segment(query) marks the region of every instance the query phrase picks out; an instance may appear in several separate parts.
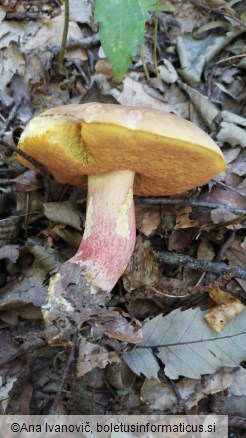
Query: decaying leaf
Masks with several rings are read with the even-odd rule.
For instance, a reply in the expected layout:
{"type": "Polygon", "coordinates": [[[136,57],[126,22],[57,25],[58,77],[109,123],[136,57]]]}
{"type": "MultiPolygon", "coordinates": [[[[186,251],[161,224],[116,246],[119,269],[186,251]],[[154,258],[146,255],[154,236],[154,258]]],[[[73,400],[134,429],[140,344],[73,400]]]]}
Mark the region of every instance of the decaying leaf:
{"type": "MultiPolygon", "coordinates": [[[[59,46],[61,42],[64,22],[64,12],[58,16],[51,19],[46,19],[34,37],[28,40],[26,44],[26,49],[32,50],[41,47],[50,47],[55,45],[59,46]]],[[[78,25],[74,22],[70,21],[69,24],[68,34],[68,38],[75,39],[79,39],[83,37],[83,34],[78,25]]]]}
{"type": "Polygon", "coordinates": [[[79,354],[77,362],[77,377],[81,377],[96,367],[102,368],[102,369],[106,367],[109,363],[118,362],[120,361],[118,354],[114,351],[108,351],[104,347],[87,342],[79,342],[79,354]]]}
{"type": "Polygon", "coordinates": [[[69,225],[80,231],[81,229],[81,214],[75,203],[73,203],[70,201],[65,201],[63,202],[54,202],[44,203],[44,213],[46,217],[54,222],[56,222],[64,224],[69,225]]]}
{"type": "Polygon", "coordinates": [[[243,240],[238,236],[239,237],[236,237],[227,250],[225,254],[225,259],[227,259],[231,265],[239,266],[243,269],[245,269],[246,252],[245,241],[243,240]]]}
{"type": "Polygon", "coordinates": [[[202,118],[202,119],[206,125],[210,127],[219,115],[220,113],[219,109],[209,100],[195,89],[189,86],[183,82],[179,80],[178,83],[179,87],[186,92],[194,106],[202,118]]]}
{"type": "Polygon", "coordinates": [[[195,220],[190,219],[189,214],[192,210],[193,209],[189,206],[184,208],[179,211],[176,218],[176,222],[175,229],[184,228],[198,227],[198,222],[195,220]]]}
{"type": "Polygon", "coordinates": [[[159,268],[154,255],[153,252],[150,241],[144,239],[138,235],[134,251],[125,271],[123,275],[123,281],[125,289],[130,292],[143,286],[153,286],[157,283],[160,276],[159,268]]]}
{"type": "Polygon", "coordinates": [[[197,308],[184,311],[177,309],[165,316],[161,315],[146,321],[143,327],[143,331],[144,341],[136,346],[132,351],[124,354],[123,358],[130,368],[138,375],[143,374],[149,379],[154,378],[158,380],[158,374],[159,366],[155,356],[165,365],[165,374],[172,379],[176,379],[181,375],[192,378],[199,378],[203,374],[213,373],[219,368],[223,366],[235,367],[241,362],[246,359],[246,312],[243,312],[227,325],[222,333],[217,333],[208,326],[204,319],[205,312],[197,308]]]}
{"type": "Polygon", "coordinates": [[[134,80],[128,76],[127,76],[124,81],[123,89],[121,93],[114,91],[114,96],[122,105],[133,106],[142,106],[165,111],[170,111],[169,105],[154,97],[147,93],[146,88],[143,84],[134,80]]]}
{"type": "Polygon", "coordinates": [[[60,263],[64,262],[64,259],[60,253],[52,248],[44,248],[44,247],[40,245],[36,245],[30,241],[28,245],[26,247],[31,254],[35,257],[35,262],[36,266],[42,267],[43,270],[47,272],[57,267],[60,263]]]}
{"type": "Polygon", "coordinates": [[[136,219],[136,228],[143,234],[148,237],[151,236],[160,224],[161,222],[161,211],[159,207],[160,206],[151,206],[145,207],[147,206],[136,205],[135,209],[136,219]]]}
{"type": "Polygon", "coordinates": [[[17,232],[17,228],[19,221],[20,220],[18,216],[13,216],[0,220],[0,246],[10,243],[16,236],[17,232]]]}
{"type": "Polygon", "coordinates": [[[246,210],[246,198],[240,194],[236,191],[228,188],[226,190],[222,187],[218,186],[213,186],[213,187],[208,193],[208,191],[203,193],[199,196],[199,200],[210,203],[223,204],[226,206],[238,208],[246,210]]]}
{"type": "Polygon", "coordinates": [[[16,183],[16,187],[17,191],[21,192],[25,192],[34,191],[42,187],[43,185],[42,179],[40,175],[36,172],[32,170],[27,170],[21,175],[15,179],[16,183]]]}
{"type": "Polygon", "coordinates": [[[214,249],[210,243],[206,240],[204,240],[202,239],[199,245],[197,252],[197,258],[203,260],[211,261],[214,259],[215,253],[214,249]]]}
{"type": "Polygon", "coordinates": [[[218,287],[211,289],[209,293],[212,300],[219,305],[213,308],[205,315],[205,319],[208,323],[216,332],[220,332],[224,329],[225,325],[229,323],[232,320],[244,310],[246,306],[238,299],[234,297],[230,294],[223,291],[218,287]]]}
{"type": "MultiPolygon", "coordinates": [[[[190,409],[198,404],[198,402],[209,395],[214,394],[227,389],[235,382],[239,381],[241,373],[238,371],[231,372],[227,369],[222,368],[220,371],[208,376],[204,379],[195,379],[183,378],[176,383],[180,398],[184,402],[187,409],[190,409]]],[[[177,413],[184,408],[180,405],[171,385],[165,378],[162,378],[160,382],[146,379],[141,389],[141,400],[144,402],[148,402],[148,406],[152,409],[156,409],[161,411],[169,410],[173,413],[177,413]]]]}
{"type": "Polygon", "coordinates": [[[118,340],[134,344],[143,341],[142,328],[137,328],[130,322],[129,322],[124,318],[116,314],[114,318],[110,318],[106,321],[101,320],[97,322],[97,324],[109,338],[118,340]]]}
{"type": "MultiPolygon", "coordinates": [[[[51,230],[51,235],[55,234],[55,235],[59,237],[72,246],[76,248],[78,248],[81,242],[82,236],[82,235],[79,231],[72,228],[66,227],[66,226],[62,224],[58,224],[54,226],[53,226],[51,230]]],[[[49,234],[49,231],[47,231],[47,234],[49,234]]]]}
{"type": "Polygon", "coordinates": [[[215,36],[211,34],[202,40],[195,40],[190,34],[179,36],[177,39],[177,48],[180,61],[182,68],[180,71],[181,75],[190,86],[197,86],[200,80],[202,72],[206,63],[213,59],[216,54],[217,54],[225,47],[237,36],[243,31],[237,30],[235,31],[231,31],[222,36],[215,36]]]}

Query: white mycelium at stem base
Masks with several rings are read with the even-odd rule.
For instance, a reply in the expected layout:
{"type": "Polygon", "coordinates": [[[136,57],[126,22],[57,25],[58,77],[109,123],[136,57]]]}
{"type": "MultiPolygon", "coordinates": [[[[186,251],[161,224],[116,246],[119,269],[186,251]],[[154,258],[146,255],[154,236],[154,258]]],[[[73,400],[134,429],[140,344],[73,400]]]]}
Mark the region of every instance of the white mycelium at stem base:
{"type": "Polygon", "coordinates": [[[136,234],[135,217],[133,197],[133,184],[135,172],[124,170],[122,171],[115,171],[101,175],[88,177],[88,187],[87,206],[85,230],[81,244],[75,256],[69,261],[85,267],[86,277],[89,283],[101,289],[110,292],[124,271],[129,261],[135,245],[136,234]]]}

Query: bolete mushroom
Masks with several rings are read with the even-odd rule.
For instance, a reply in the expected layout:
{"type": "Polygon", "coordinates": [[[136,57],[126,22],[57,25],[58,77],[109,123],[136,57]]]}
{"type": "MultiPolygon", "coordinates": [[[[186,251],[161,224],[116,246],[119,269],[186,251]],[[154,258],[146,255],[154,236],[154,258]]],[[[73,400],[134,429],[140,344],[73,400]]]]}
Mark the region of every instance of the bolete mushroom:
{"type": "MultiPolygon", "coordinates": [[[[85,230],[78,252],[67,262],[77,264],[84,268],[86,279],[96,289],[110,292],[128,264],[135,245],[135,223],[133,193],[143,196],[158,196],[177,194],[205,183],[212,177],[225,170],[226,166],[221,150],[208,135],[195,125],[174,115],[156,110],[139,107],[128,107],[109,104],[89,103],[88,104],[60,106],[49,110],[33,118],[22,133],[18,147],[46,167],[57,182],[85,187],[85,175],[88,175],[88,194],[85,230]]],[[[27,160],[19,158],[28,167],[33,167],[27,160]]]]}

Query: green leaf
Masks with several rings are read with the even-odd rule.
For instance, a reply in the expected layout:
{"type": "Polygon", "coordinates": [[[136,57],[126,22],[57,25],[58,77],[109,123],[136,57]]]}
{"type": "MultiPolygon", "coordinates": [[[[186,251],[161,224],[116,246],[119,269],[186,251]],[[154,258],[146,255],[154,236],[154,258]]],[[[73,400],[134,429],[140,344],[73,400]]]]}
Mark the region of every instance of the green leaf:
{"type": "Polygon", "coordinates": [[[155,4],[155,0],[96,0],[94,15],[94,19],[100,23],[99,34],[101,43],[104,51],[108,59],[111,63],[114,72],[117,77],[121,78],[130,66],[133,57],[136,53],[142,42],[144,37],[145,22],[149,17],[149,9],[155,4]]]}

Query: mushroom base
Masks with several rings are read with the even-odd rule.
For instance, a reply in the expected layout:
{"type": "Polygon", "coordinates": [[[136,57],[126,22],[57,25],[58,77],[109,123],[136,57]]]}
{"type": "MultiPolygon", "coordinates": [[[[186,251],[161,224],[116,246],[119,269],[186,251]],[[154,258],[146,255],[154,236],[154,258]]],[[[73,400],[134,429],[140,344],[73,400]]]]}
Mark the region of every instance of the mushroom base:
{"type": "Polygon", "coordinates": [[[93,285],[95,292],[99,289],[110,292],[124,271],[129,261],[135,245],[136,235],[135,217],[133,197],[133,190],[134,172],[126,170],[121,171],[116,171],[101,175],[88,177],[88,191],[87,206],[85,230],[81,244],[76,254],[69,262],[77,264],[84,268],[85,274],[87,281],[93,285]]]}

